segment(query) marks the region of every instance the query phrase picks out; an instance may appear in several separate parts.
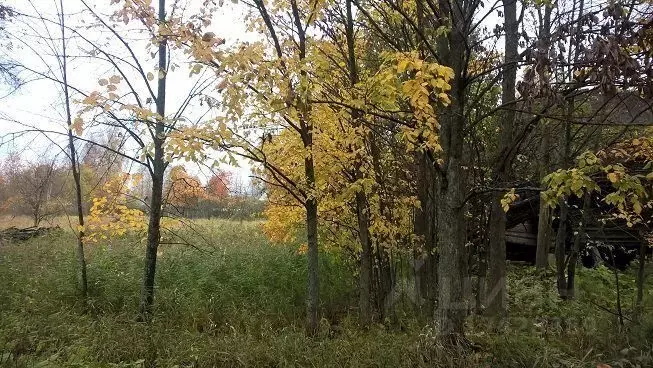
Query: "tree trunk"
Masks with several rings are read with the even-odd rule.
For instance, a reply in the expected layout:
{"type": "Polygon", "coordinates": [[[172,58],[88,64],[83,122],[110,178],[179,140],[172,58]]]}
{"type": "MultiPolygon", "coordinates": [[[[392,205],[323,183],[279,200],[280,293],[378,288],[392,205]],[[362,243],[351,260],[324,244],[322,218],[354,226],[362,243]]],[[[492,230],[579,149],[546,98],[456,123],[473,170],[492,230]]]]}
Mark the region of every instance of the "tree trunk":
{"type": "MultiPolygon", "coordinates": [[[[514,103],[516,94],[516,80],[518,56],[518,42],[519,38],[516,0],[503,0],[504,14],[505,44],[505,55],[502,84],[502,104],[507,106],[506,110],[502,111],[502,127],[500,141],[500,152],[495,173],[495,183],[504,184],[510,180],[510,169],[512,160],[513,130],[515,118],[515,107],[507,104],[514,103]]],[[[488,275],[488,299],[486,303],[486,313],[490,315],[501,315],[505,313],[507,300],[506,283],[506,257],[505,228],[506,222],[505,213],[501,205],[502,193],[498,193],[494,198],[491,210],[489,224],[489,239],[488,248],[489,262],[488,275]]]]}
{"type": "Polygon", "coordinates": [[[559,224],[556,236],[555,251],[557,288],[561,298],[566,298],[567,284],[565,274],[565,265],[567,229],[568,205],[565,198],[562,198],[559,205],[560,210],[559,219],[559,224]]]}
{"type": "MultiPolygon", "coordinates": [[[[161,223],[163,199],[163,185],[165,172],[167,165],[164,159],[165,125],[163,120],[165,113],[167,58],[167,40],[165,36],[159,43],[158,54],[158,67],[161,75],[158,80],[157,88],[156,111],[159,117],[156,122],[153,140],[154,152],[151,171],[152,181],[152,186],[149,217],[145,263],[140,305],[140,316],[143,321],[150,321],[153,303],[157,253],[161,235],[161,223]]],[[[158,18],[161,23],[165,22],[165,0],[159,0],[158,18]]]]}
{"type": "Polygon", "coordinates": [[[647,243],[646,238],[643,236],[640,244],[638,257],[639,263],[636,284],[636,289],[635,316],[638,320],[641,317],[643,309],[643,300],[645,277],[645,271],[646,255],[647,243]]]}
{"type": "Polygon", "coordinates": [[[536,268],[539,270],[546,270],[548,267],[548,259],[551,240],[551,209],[544,201],[540,194],[539,212],[536,257],[536,268]]]}
{"type": "MultiPolygon", "coordinates": [[[[162,213],[163,193],[163,171],[155,164],[154,173],[152,179],[152,187],[147,238],[147,243],[143,283],[141,293],[140,308],[141,320],[148,322],[151,316],[154,297],[154,290],[157,255],[161,232],[160,225],[162,213]]],[[[161,151],[163,149],[160,148],[154,151],[161,151]]],[[[157,154],[155,153],[155,162],[157,154]]]]}
{"type": "MultiPolygon", "coordinates": [[[[393,286],[394,274],[391,265],[391,257],[381,243],[377,239],[376,248],[376,253],[378,266],[379,282],[381,286],[377,295],[378,299],[377,303],[380,311],[387,312],[394,304],[391,293],[393,286]]],[[[387,221],[391,221],[392,217],[385,199],[385,190],[379,148],[375,136],[370,133],[369,140],[371,157],[375,179],[379,186],[378,190],[379,200],[379,207],[380,215],[387,221]]]]}
{"type": "Polygon", "coordinates": [[[437,292],[435,252],[436,242],[436,237],[435,228],[436,224],[435,213],[437,210],[435,199],[435,179],[433,173],[433,164],[426,154],[419,152],[417,156],[419,160],[418,169],[417,195],[420,202],[420,206],[415,212],[414,227],[415,225],[415,234],[419,236],[423,239],[422,247],[417,251],[416,268],[416,285],[417,299],[426,301],[425,305],[421,306],[422,310],[426,311],[429,318],[434,310],[437,292]]]}
{"type": "MultiPolygon", "coordinates": [[[[75,185],[75,196],[78,221],[76,254],[78,267],[77,275],[80,292],[83,298],[86,299],[88,294],[87,269],[85,259],[83,237],[84,239],[84,220],[82,194],[80,175],[77,158],[72,129],[72,118],[70,106],[70,99],[67,72],[67,52],[65,30],[65,18],[64,13],[63,0],[60,0],[62,48],[62,72],[64,92],[64,98],[66,110],[66,119],[68,127],[68,144],[72,173],[75,185]]],[[[38,226],[38,216],[35,220],[35,226],[38,226]]]]}
{"type": "MultiPolygon", "coordinates": [[[[552,216],[552,209],[544,202],[543,198],[540,194],[536,257],[536,267],[539,271],[548,269],[548,257],[551,244],[552,230],[551,226],[552,216]]],[[[540,24],[538,46],[538,58],[546,59],[549,57],[552,5],[544,5],[544,15],[540,17],[540,24]]],[[[540,145],[540,154],[542,158],[539,169],[539,179],[541,180],[550,172],[551,158],[550,150],[551,136],[546,119],[542,119],[540,126],[541,130],[542,138],[540,145]]],[[[538,73],[544,84],[548,84],[550,77],[545,68],[539,68],[538,73]]]]}
{"type": "MultiPolygon", "coordinates": [[[[541,194],[540,193],[538,227],[537,238],[536,259],[535,261],[537,270],[544,270],[548,268],[548,258],[551,241],[551,233],[552,235],[551,222],[552,215],[550,206],[545,203],[541,194]]],[[[539,170],[540,171],[539,176],[541,181],[548,173],[550,164],[550,134],[546,126],[543,123],[542,128],[542,133],[543,137],[541,143],[540,150],[542,157],[539,170]]]]}
{"type": "Polygon", "coordinates": [[[88,293],[87,272],[84,250],[84,220],[81,183],[78,167],[72,131],[70,128],[68,132],[69,144],[69,150],[71,158],[72,173],[75,185],[75,196],[78,221],[79,229],[78,227],[76,254],[78,266],[78,284],[83,298],[86,298],[88,293]]]}
{"type": "Polygon", "coordinates": [[[569,299],[575,299],[575,271],[578,260],[579,253],[581,249],[581,244],[585,245],[585,229],[590,218],[591,202],[591,194],[585,193],[583,200],[583,207],[581,219],[578,229],[576,232],[567,267],[567,288],[566,297],[569,299]]]}
{"type": "Polygon", "coordinates": [[[448,172],[449,183],[444,189],[439,199],[441,214],[438,221],[439,251],[438,273],[439,277],[438,309],[437,318],[441,336],[447,342],[455,342],[464,336],[464,322],[467,311],[467,306],[465,298],[465,280],[467,276],[467,258],[465,252],[465,222],[463,210],[460,206],[462,193],[459,162],[451,162],[459,168],[451,168],[448,172]]]}
{"type": "MultiPolygon", "coordinates": [[[[475,303],[475,313],[480,315],[484,312],[487,295],[486,286],[487,262],[487,244],[485,236],[481,236],[481,241],[478,247],[478,258],[477,281],[477,291],[475,303]]],[[[487,221],[482,221],[482,223],[487,223],[487,221]]]]}
{"type": "Polygon", "coordinates": [[[362,248],[360,263],[360,298],[359,302],[361,322],[364,325],[370,324],[372,318],[371,302],[372,296],[372,258],[371,241],[369,231],[369,212],[364,193],[360,191],[356,193],[356,199],[357,215],[359,231],[359,236],[362,248]]]}
{"type": "MultiPolygon", "coordinates": [[[[372,319],[372,307],[371,309],[373,272],[372,265],[372,247],[369,229],[370,221],[370,216],[367,201],[367,196],[362,188],[356,192],[356,209],[359,232],[359,237],[361,245],[360,274],[359,286],[360,296],[359,302],[361,322],[364,325],[368,325],[372,319]]],[[[355,51],[354,25],[351,0],[346,0],[346,38],[347,42],[349,75],[352,91],[355,91],[355,87],[358,82],[358,74],[355,51]]],[[[363,158],[357,155],[353,175],[354,183],[359,181],[364,178],[361,169],[363,158]]],[[[357,109],[351,109],[351,117],[353,126],[360,127],[360,111],[357,109]]]]}
{"type": "Polygon", "coordinates": [[[456,344],[464,338],[464,324],[467,308],[465,287],[467,274],[466,231],[464,211],[465,181],[463,174],[463,132],[465,128],[465,111],[464,107],[466,84],[464,76],[465,62],[465,48],[460,46],[466,44],[465,23],[466,15],[462,12],[468,8],[458,1],[452,3],[442,0],[439,4],[441,13],[449,15],[451,30],[446,36],[440,36],[437,42],[437,50],[441,58],[440,62],[452,68],[454,77],[451,83],[451,104],[446,108],[439,108],[440,137],[443,161],[440,167],[437,186],[438,216],[437,224],[438,228],[438,301],[437,320],[441,342],[448,344],[456,344]]]}
{"type": "Polygon", "coordinates": [[[494,197],[491,207],[489,226],[488,266],[487,285],[485,290],[486,295],[485,304],[485,314],[493,316],[505,314],[507,301],[506,288],[506,254],[505,231],[506,222],[505,213],[500,202],[502,196],[494,197]]]}
{"type": "MultiPolygon", "coordinates": [[[[315,199],[309,199],[305,204],[306,212],[307,238],[308,250],[307,254],[308,260],[308,288],[307,311],[307,333],[312,336],[317,332],[318,322],[319,283],[318,274],[318,236],[317,203],[315,199]]],[[[308,165],[305,171],[309,171],[308,165]]]]}

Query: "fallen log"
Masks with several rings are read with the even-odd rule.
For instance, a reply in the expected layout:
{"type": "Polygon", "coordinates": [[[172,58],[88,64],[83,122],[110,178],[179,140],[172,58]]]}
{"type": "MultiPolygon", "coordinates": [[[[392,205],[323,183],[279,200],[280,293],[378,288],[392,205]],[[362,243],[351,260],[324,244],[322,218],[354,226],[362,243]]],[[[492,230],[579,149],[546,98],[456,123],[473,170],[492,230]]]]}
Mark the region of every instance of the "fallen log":
{"type": "Polygon", "coordinates": [[[58,226],[52,227],[33,227],[23,228],[11,227],[0,231],[0,240],[2,243],[9,242],[16,242],[25,241],[32,238],[44,236],[54,232],[62,229],[58,226]]]}

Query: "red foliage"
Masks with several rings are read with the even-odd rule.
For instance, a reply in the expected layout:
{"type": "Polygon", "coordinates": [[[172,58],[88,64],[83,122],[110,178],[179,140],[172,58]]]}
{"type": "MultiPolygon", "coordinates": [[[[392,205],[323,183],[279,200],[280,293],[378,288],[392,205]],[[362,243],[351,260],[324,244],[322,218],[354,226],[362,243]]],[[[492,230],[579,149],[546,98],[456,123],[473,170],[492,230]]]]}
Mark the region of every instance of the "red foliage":
{"type": "Polygon", "coordinates": [[[207,191],[210,198],[219,199],[223,199],[229,196],[229,189],[228,187],[231,179],[231,173],[223,171],[218,171],[211,177],[208,183],[207,191]]]}

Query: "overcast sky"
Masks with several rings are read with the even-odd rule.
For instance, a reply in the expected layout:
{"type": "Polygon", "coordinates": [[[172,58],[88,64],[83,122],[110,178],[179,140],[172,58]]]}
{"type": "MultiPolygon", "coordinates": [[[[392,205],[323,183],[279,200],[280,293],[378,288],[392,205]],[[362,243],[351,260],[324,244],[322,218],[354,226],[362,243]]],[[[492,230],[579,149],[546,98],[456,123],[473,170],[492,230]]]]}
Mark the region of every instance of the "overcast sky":
{"type": "MultiPolygon", "coordinates": [[[[28,125],[63,133],[67,132],[61,85],[26,70],[18,75],[25,84],[15,91],[4,85],[0,89],[4,98],[0,100],[0,136],[10,132],[20,132],[28,125]]],[[[60,34],[56,24],[51,24],[27,17],[22,17],[5,24],[6,37],[3,41],[2,59],[16,62],[40,73],[60,78],[61,74],[55,54],[61,52],[60,34]],[[55,41],[43,40],[41,36],[51,34],[55,41]]],[[[87,93],[101,89],[97,80],[116,74],[116,70],[107,62],[95,59],[88,53],[94,48],[69,31],[71,38],[68,45],[69,62],[69,84],[87,93]]],[[[64,0],[66,25],[80,32],[82,36],[118,56],[128,59],[129,53],[105,28],[98,26],[98,22],[79,0],[64,0]]],[[[227,46],[246,40],[253,40],[255,36],[245,31],[244,6],[227,1],[214,16],[214,22],[207,30],[226,40],[227,46]]],[[[198,76],[188,77],[191,64],[186,56],[177,51],[171,55],[172,62],[179,66],[168,74],[167,113],[175,113],[199,78],[211,76],[210,71],[198,76]]],[[[6,137],[0,150],[0,158],[11,151],[19,151],[30,161],[42,156],[55,154],[59,148],[50,143],[50,139],[65,147],[65,137],[54,134],[47,138],[37,134],[32,134],[8,143],[6,137]]],[[[136,23],[127,25],[115,24],[120,33],[128,35],[129,42],[146,70],[154,72],[157,61],[146,49],[149,36],[138,27],[136,23]]],[[[39,13],[44,18],[56,20],[59,0],[11,0],[4,2],[19,12],[33,17],[39,13]]],[[[109,0],[87,0],[106,21],[116,8],[111,6],[109,0]]],[[[200,106],[198,102],[187,110],[186,116],[192,119],[206,113],[206,106],[200,106]]],[[[186,14],[193,14],[203,0],[181,0],[180,4],[186,7],[186,14]]],[[[241,169],[229,169],[241,177],[247,177],[250,171],[246,162],[241,162],[241,169]]],[[[147,94],[147,87],[142,80],[135,78],[138,84],[136,88],[144,101],[147,94]]],[[[188,169],[198,174],[208,175],[210,171],[187,164],[188,169]]],[[[93,133],[91,129],[85,132],[86,137],[93,133]]],[[[156,80],[150,86],[156,91],[156,80]]],[[[79,110],[79,106],[75,103],[74,110],[79,110]]]]}

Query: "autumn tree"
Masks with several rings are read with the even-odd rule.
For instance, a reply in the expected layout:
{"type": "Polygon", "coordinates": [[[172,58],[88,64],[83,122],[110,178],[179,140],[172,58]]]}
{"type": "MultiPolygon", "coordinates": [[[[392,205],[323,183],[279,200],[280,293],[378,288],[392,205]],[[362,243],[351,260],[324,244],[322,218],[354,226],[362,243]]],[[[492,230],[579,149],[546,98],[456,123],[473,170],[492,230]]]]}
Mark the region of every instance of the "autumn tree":
{"type": "MultiPolygon", "coordinates": [[[[148,2],[112,2],[109,9],[110,17],[104,16],[104,11],[82,0],[78,3],[82,8],[77,19],[105,32],[89,33],[40,11],[41,7],[33,6],[31,14],[23,14],[26,21],[39,22],[66,34],[66,39],[74,39],[78,51],[86,53],[86,57],[108,67],[109,73],[98,75],[97,86],[90,90],[69,74],[67,81],[48,67],[43,68],[32,64],[21,65],[21,70],[35,79],[47,80],[66,88],[73,103],[67,111],[66,133],[35,126],[26,122],[19,123],[26,128],[21,132],[36,132],[52,138],[59,136],[100,147],[125,161],[129,165],[144,166],[150,179],[147,247],[141,301],[141,317],[149,321],[153,303],[156,254],[161,237],[161,223],[164,179],[168,164],[179,155],[167,148],[167,136],[188,120],[183,113],[206,90],[206,80],[199,76],[188,89],[188,94],[174,101],[172,113],[166,116],[166,81],[177,66],[170,54],[189,40],[202,40],[204,33],[203,28],[210,23],[210,3],[202,8],[199,15],[187,21],[182,17],[185,12],[167,14],[165,1],[159,1],[157,10],[148,2]],[[107,129],[121,132],[118,144],[94,141],[92,132],[107,129]],[[132,31],[147,35],[148,42],[131,40],[132,31]],[[138,25],[140,29],[127,31],[120,24],[138,25]],[[148,65],[153,58],[156,65],[148,65]],[[144,55],[152,51],[149,57],[144,55]]],[[[17,34],[14,38],[32,52],[36,49],[17,34]]],[[[68,65],[73,64],[78,68],[80,58],[67,56],[68,65]]],[[[40,36],[52,40],[47,29],[40,36]]],[[[25,32],[41,29],[26,27],[25,32]]]]}
{"type": "Polygon", "coordinates": [[[190,209],[197,207],[200,200],[207,196],[206,189],[197,178],[188,173],[183,166],[176,166],[170,169],[169,176],[169,181],[167,185],[165,197],[165,205],[170,208],[171,212],[183,216],[187,216],[190,209]]]}
{"type": "Polygon", "coordinates": [[[224,171],[216,171],[210,178],[207,185],[206,191],[209,198],[217,200],[226,198],[229,194],[229,185],[231,181],[231,173],[224,171]]]}
{"type": "Polygon", "coordinates": [[[8,186],[13,193],[10,205],[15,213],[23,213],[28,214],[32,219],[34,227],[39,226],[42,221],[62,213],[63,206],[59,202],[61,199],[63,184],[61,178],[61,172],[58,167],[56,158],[29,163],[15,162],[18,164],[10,168],[6,172],[7,177],[6,181],[8,186]]]}

